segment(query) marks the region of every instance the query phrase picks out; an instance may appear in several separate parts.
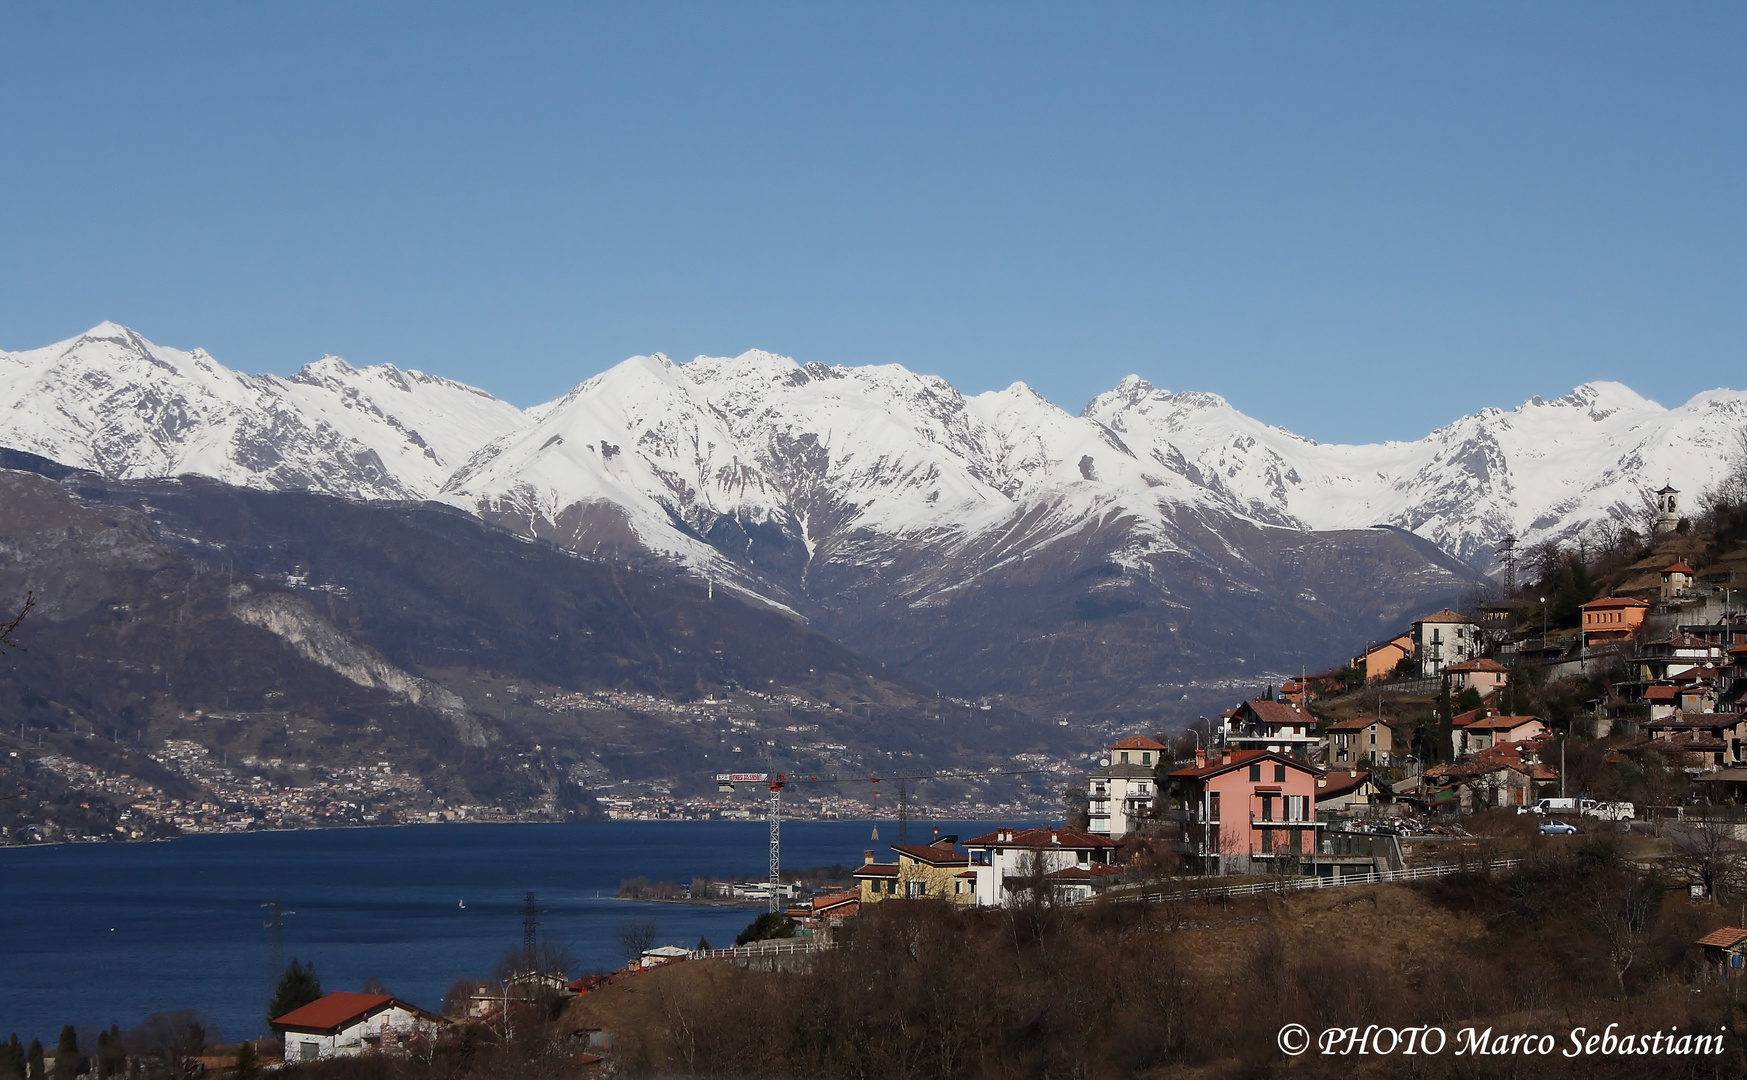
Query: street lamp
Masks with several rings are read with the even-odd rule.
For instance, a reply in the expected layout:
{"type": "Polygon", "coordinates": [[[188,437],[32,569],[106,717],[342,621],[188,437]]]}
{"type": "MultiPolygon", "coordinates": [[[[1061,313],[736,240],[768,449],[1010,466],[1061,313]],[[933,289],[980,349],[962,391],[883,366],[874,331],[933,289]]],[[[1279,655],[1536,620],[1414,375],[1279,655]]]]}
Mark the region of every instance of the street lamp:
{"type": "Polygon", "coordinates": [[[1543,635],[1541,644],[1543,663],[1545,660],[1547,646],[1548,628],[1548,614],[1546,606],[1546,598],[1543,596],[1539,598],[1542,607],[1543,621],[1543,635]]]}

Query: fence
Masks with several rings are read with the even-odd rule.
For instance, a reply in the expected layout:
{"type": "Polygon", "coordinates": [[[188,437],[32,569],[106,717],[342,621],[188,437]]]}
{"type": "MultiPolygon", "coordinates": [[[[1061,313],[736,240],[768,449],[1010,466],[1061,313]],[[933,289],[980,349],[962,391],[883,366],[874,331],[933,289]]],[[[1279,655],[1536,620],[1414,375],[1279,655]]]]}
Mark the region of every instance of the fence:
{"type": "Polygon", "coordinates": [[[1230,886],[1221,886],[1109,896],[1109,901],[1123,903],[1149,903],[1171,901],[1212,900],[1283,893],[1304,890],[1430,879],[1478,869],[1485,871],[1512,868],[1519,864],[1518,858],[1470,863],[1443,864],[1399,870],[1373,871],[1330,878],[1315,876],[1283,877],[1277,880],[1230,886]]]}
{"type": "Polygon", "coordinates": [[[730,959],[763,958],[814,952],[832,948],[832,943],[813,939],[774,939],[741,946],[704,950],[691,950],[690,959],[730,959]]]}

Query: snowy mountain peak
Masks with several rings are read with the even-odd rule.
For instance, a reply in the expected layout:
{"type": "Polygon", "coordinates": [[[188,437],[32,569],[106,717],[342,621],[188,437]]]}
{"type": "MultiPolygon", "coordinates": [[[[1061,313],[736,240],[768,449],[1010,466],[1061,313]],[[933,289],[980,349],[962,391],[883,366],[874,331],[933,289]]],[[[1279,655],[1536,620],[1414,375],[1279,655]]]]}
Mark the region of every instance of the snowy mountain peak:
{"type": "Polygon", "coordinates": [[[388,364],[360,367],[326,355],[288,377],[240,375],[206,354],[159,347],[127,328],[108,321],[47,348],[0,354],[0,443],[120,478],[197,473],[262,488],[303,488],[361,499],[443,498],[512,528],[580,550],[653,551],[749,581],[779,564],[806,581],[813,565],[836,559],[891,559],[894,540],[973,546],[996,534],[1034,550],[1098,521],[1118,520],[1149,544],[1169,546],[1173,515],[1186,511],[1316,531],[1398,525],[1481,567],[1507,532],[1527,542],[1572,536],[1596,519],[1633,520],[1642,488],[1669,482],[1695,495],[1712,485],[1747,419],[1747,393],[1717,389],[1670,410],[1616,382],[1587,382],[1561,398],[1479,410],[1414,441],[1366,445],[1319,444],[1245,415],[1216,393],[1169,391],[1131,374],[1072,416],[1022,382],[967,398],[942,378],[892,364],[852,367],[807,363],[760,349],[677,364],[660,353],[629,358],[526,413],[474,387],[388,364]]]}

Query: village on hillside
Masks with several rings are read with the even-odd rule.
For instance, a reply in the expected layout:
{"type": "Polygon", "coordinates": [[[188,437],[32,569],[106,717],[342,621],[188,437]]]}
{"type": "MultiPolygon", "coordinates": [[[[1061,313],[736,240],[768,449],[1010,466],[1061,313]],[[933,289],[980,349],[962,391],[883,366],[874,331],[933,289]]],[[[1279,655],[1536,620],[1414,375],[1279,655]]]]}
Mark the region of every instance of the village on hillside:
{"type": "MultiPolygon", "coordinates": [[[[1537,965],[1560,963],[1573,987],[1616,979],[1620,993],[1708,994],[1747,971],[1747,922],[1732,915],[1747,899],[1747,616],[1747,511],[1713,510],[1699,528],[1678,512],[1679,491],[1663,488],[1648,536],[1619,535],[1588,550],[1549,547],[1507,564],[1504,594],[1421,614],[1385,641],[1355,642],[1348,664],[1281,682],[1177,733],[1135,732],[1113,740],[1092,770],[1069,788],[1067,822],[991,824],[974,837],[933,832],[862,853],[830,881],[786,872],[775,894],[753,883],[700,882],[659,891],[662,898],[770,902],[732,946],[657,942],[650,923],[622,927],[623,967],[577,976],[537,932],[531,893],[523,940],[492,977],[460,976],[440,1007],[426,1009],[374,988],[326,992],[289,970],[274,1008],[274,1039],[205,1051],[194,1037],[146,1052],[167,1069],[178,1055],[244,1077],[255,1068],[382,1053],[428,1065],[442,1054],[515,1053],[553,1076],[636,1070],[654,1059],[695,1068],[700,1045],[751,1046],[734,1010],[781,999],[781,975],[804,997],[845,972],[881,963],[925,933],[938,944],[976,942],[990,915],[1030,961],[1076,946],[1064,920],[1082,917],[1156,934],[1198,927],[1206,957],[1266,952],[1242,926],[1259,921],[1295,929],[1294,977],[1309,986],[1351,935],[1445,964],[1464,947],[1427,942],[1456,932],[1453,912],[1492,910],[1535,944],[1504,947],[1487,969],[1516,1009],[1552,999],[1520,988],[1554,977],[1537,965]],[[1338,896],[1396,885],[1394,924],[1354,923],[1338,896]],[[1532,918],[1519,905],[1527,894],[1541,895],[1532,918]]],[[[1205,972],[1180,976],[1183,1001],[1214,993],[1205,972]]],[[[46,1078],[56,1058],[32,1046],[28,1076],[46,1078]]],[[[1417,979],[1398,992],[1423,1006],[1434,999],[1417,979]]]]}

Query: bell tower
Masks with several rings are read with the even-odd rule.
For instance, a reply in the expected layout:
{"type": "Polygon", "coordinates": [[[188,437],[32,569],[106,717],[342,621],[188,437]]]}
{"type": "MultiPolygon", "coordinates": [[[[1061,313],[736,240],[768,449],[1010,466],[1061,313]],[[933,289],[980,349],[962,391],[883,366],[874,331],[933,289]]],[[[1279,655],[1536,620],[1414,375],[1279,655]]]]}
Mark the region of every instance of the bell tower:
{"type": "Polygon", "coordinates": [[[1656,493],[1657,505],[1657,516],[1653,527],[1655,535],[1663,535],[1675,532],[1678,528],[1679,516],[1677,499],[1679,492],[1670,486],[1666,485],[1656,493]]]}

